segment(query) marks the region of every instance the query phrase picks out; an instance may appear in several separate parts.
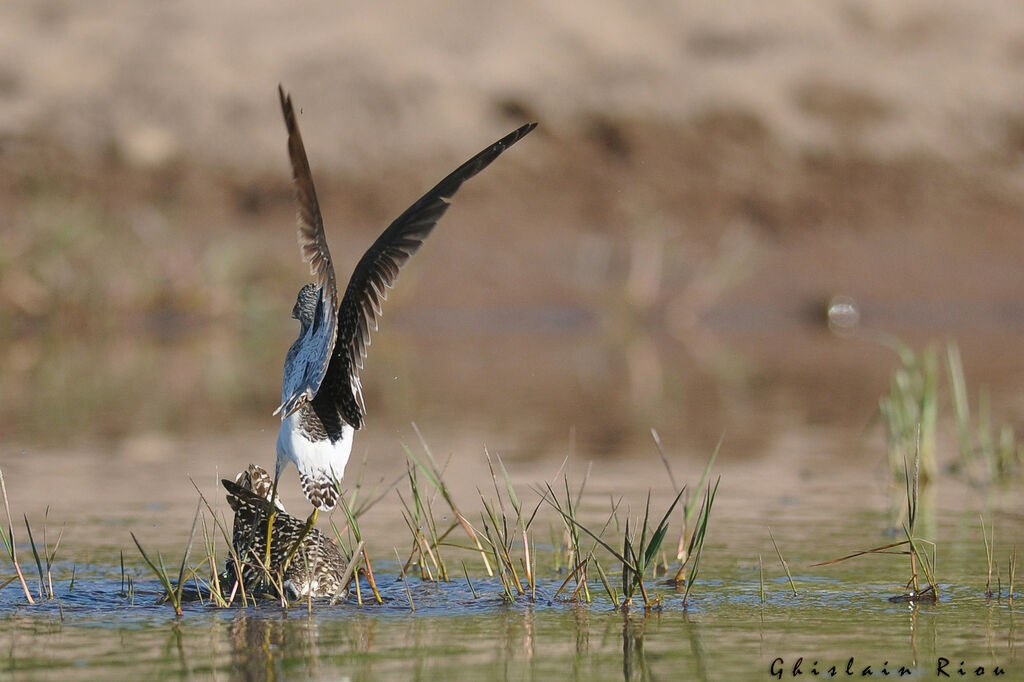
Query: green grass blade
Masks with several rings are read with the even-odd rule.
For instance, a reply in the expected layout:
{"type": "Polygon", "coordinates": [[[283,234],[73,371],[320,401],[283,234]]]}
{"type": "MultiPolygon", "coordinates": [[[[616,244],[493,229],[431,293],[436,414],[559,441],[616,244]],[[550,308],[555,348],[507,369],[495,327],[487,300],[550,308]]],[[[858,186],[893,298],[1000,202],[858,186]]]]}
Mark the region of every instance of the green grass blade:
{"type": "Polygon", "coordinates": [[[548,490],[551,496],[550,498],[545,496],[545,501],[553,507],[572,527],[580,529],[592,538],[621,563],[626,564],[630,563],[624,556],[624,555],[613,548],[607,543],[587,528],[575,520],[554,501],[555,497],[552,489],[548,486],[548,490]]]}
{"type": "Polygon", "coordinates": [[[645,565],[649,564],[655,554],[659,551],[665,535],[667,531],[670,517],[685,492],[686,488],[685,485],[678,493],[662,518],[654,534],[657,538],[657,543],[653,536],[649,547],[647,548],[644,560],[645,565]]]}
{"type": "Polygon", "coordinates": [[[44,574],[40,558],[33,536],[27,515],[24,515],[24,519],[28,535],[33,556],[37,567],[39,578],[39,595],[41,599],[44,595],[44,574]]]}

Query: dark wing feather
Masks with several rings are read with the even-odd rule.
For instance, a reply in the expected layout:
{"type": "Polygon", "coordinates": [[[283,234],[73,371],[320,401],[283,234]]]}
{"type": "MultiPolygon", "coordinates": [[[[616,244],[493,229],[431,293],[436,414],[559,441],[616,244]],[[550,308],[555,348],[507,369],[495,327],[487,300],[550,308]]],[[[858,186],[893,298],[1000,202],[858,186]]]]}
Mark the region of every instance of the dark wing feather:
{"type": "Polygon", "coordinates": [[[339,309],[339,329],[330,364],[323,384],[337,403],[343,417],[355,429],[362,428],[362,416],[365,412],[358,372],[370,344],[370,330],[376,331],[382,303],[386,298],[388,289],[393,286],[401,268],[419,248],[448,208],[449,201],[463,183],[484,169],[508,148],[535,128],[536,123],[523,126],[488,147],[463,164],[401,214],[378,238],[359,261],[348,284],[339,309]]]}
{"type": "Polygon", "coordinates": [[[232,481],[226,479],[222,479],[222,484],[228,493],[227,498],[230,507],[237,512],[242,509],[253,515],[260,513],[269,515],[272,510],[272,505],[268,500],[259,496],[250,489],[242,486],[232,481]]]}
{"type": "Polygon", "coordinates": [[[327,371],[337,336],[337,290],[335,274],[308,161],[290,98],[279,85],[279,96],[288,133],[288,146],[298,207],[298,239],[303,261],[308,262],[317,287],[318,299],[313,323],[295,343],[287,355],[282,393],[282,402],[278,409],[284,419],[306,401],[311,401],[318,391],[327,371]]]}

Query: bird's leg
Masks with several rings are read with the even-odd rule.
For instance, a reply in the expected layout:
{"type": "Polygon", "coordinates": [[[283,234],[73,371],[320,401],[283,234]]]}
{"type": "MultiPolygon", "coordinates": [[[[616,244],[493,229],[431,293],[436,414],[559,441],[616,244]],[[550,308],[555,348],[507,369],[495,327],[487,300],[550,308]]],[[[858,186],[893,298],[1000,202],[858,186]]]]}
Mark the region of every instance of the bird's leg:
{"type": "Polygon", "coordinates": [[[318,517],[319,508],[315,507],[313,511],[308,518],[305,527],[289,552],[281,568],[282,574],[286,571],[289,564],[296,552],[302,544],[304,540],[313,528],[318,517]]]}
{"type": "Polygon", "coordinates": [[[270,498],[271,508],[267,523],[267,531],[265,549],[264,566],[269,573],[270,567],[272,530],[277,511],[277,506],[276,501],[278,484],[280,473],[279,467],[275,472],[270,498]]]}

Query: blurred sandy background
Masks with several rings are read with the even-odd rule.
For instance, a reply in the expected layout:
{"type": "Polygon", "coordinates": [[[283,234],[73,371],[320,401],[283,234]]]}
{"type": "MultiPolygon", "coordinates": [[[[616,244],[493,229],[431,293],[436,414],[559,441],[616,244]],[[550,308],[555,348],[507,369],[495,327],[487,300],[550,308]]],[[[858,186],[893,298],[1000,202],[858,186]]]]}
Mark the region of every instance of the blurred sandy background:
{"type": "Polygon", "coordinates": [[[1017,422],[1024,411],[1024,199],[1024,6],[1017,2],[878,1],[457,3],[252,2],[248,3],[8,0],[0,4],[0,463],[10,471],[26,452],[52,459],[87,450],[98,461],[175,461],[237,438],[226,461],[272,461],[281,365],[296,328],[288,313],[306,274],[295,245],[294,208],[276,85],[293,93],[340,277],[393,217],[464,159],[526,120],[540,121],[538,130],[462,189],[438,230],[404,271],[388,303],[364,376],[369,414],[366,445],[394,451],[416,421],[444,449],[490,445],[513,457],[560,459],[568,449],[599,458],[650,452],[648,428],[657,427],[674,448],[703,458],[724,431],[743,458],[819,426],[867,429],[896,357],[870,339],[874,332],[890,332],[916,345],[957,338],[973,385],[990,385],[996,417],[1017,422]],[[828,332],[825,304],[835,295],[851,296],[862,312],[858,333],[846,338],[828,332]]]}

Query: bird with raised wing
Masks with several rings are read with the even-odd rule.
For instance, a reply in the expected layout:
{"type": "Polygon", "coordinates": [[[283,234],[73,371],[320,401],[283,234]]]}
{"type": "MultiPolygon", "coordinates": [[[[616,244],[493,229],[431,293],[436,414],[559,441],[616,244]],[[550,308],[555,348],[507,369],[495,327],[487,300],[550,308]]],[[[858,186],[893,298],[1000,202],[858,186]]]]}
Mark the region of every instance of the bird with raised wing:
{"type": "MultiPolygon", "coordinates": [[[[303,492],[314,508],[306,524],[311,529],[320,510],[333,510],[340,494],[339,484],[351,452],[354,432],[362,428],[365,411],[359,374],[385,300],[402,267],[419,248],[449,207],[449,201],[464,182],[483,170],[503,152],[535,128],[535,123],[524,125],[470,158],[404,211],[382,233],[359,260],[339,302],[335,272],[309,166],[290,96],[279,86],[279,96],[288,133],[288,146],[298,207],[298,237],[303,260],[309,264],[314,281],[300,288],[291,316],[300,322],[299,336],[288,351],[285,361],[281,403],[277,410],[283,418],[277,442],[277,456],[272,494],[276,495],[279,478],[289,462],[296,464],[303,492]]],[[[266,551],[270,555],[272,511],[266,551]]]]}

